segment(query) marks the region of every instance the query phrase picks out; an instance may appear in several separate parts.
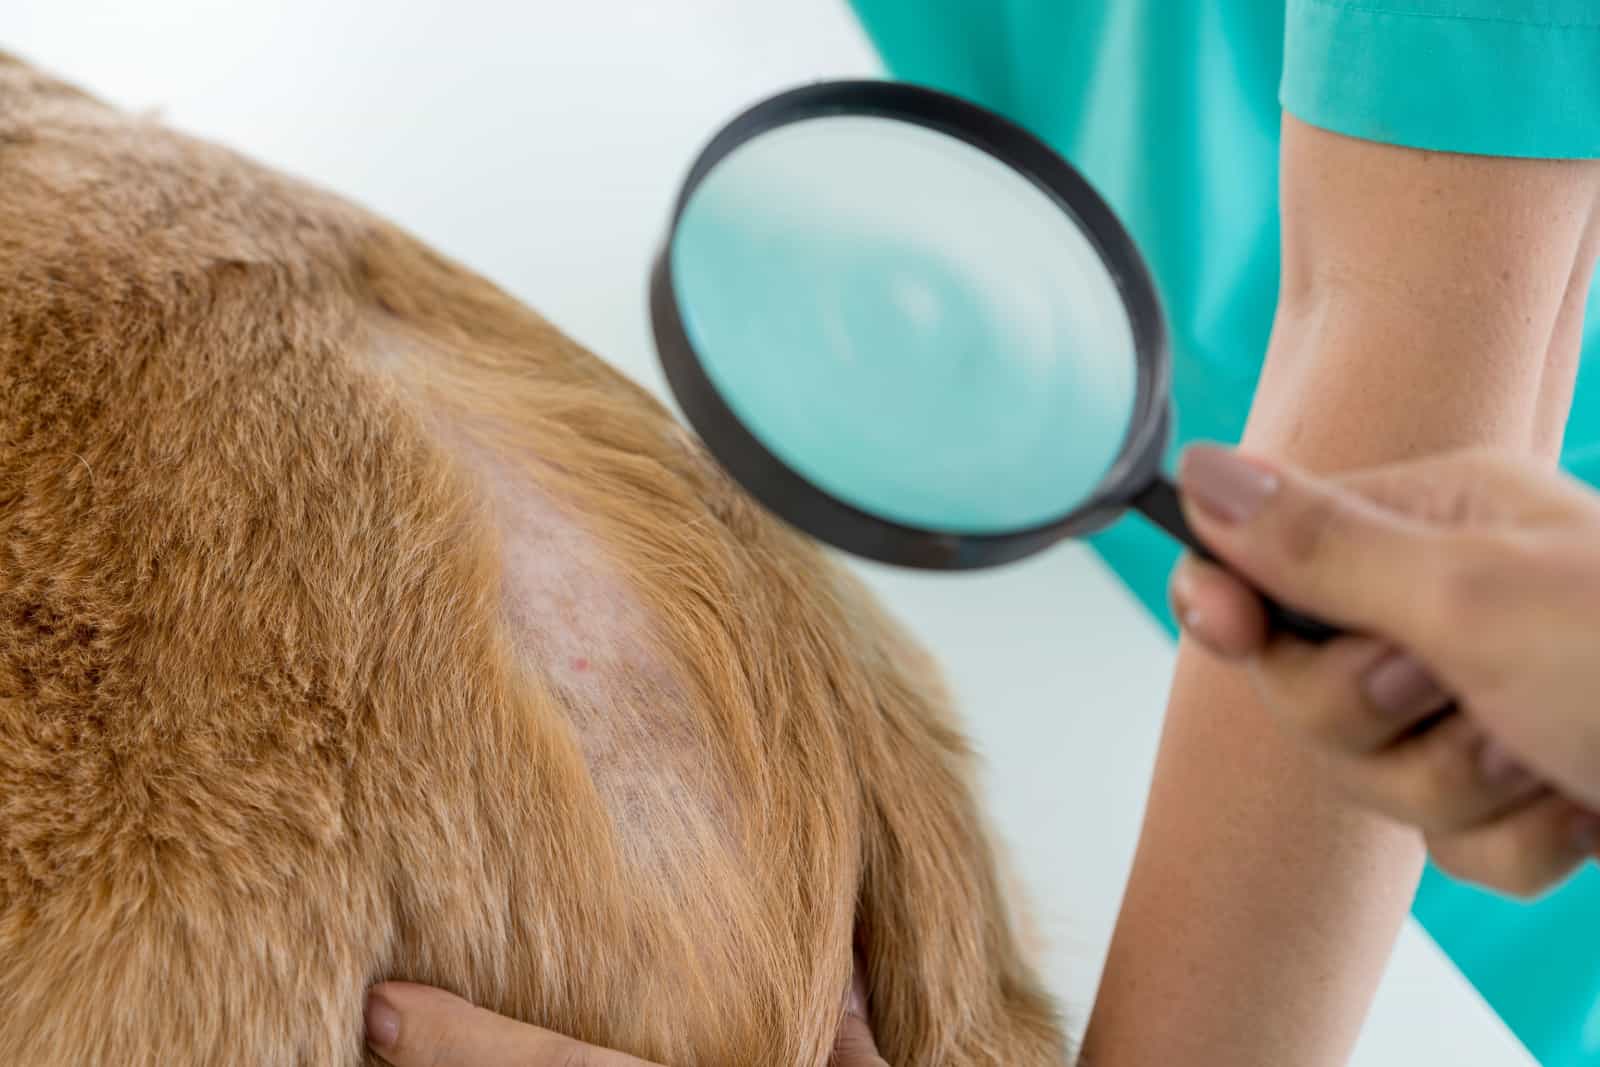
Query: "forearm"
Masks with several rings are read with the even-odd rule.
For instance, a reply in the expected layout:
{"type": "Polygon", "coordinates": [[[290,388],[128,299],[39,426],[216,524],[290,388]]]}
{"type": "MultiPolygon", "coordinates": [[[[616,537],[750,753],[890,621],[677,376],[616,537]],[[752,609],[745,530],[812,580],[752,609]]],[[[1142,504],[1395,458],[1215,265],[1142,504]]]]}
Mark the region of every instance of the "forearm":
{"type": "MultiPolygon", "coordinates": [[[[1350,141],[1290,123],[1286,124],[1283,173],[1284,281],[1268,361],[1247,433],[1247,447],[1318,471],[1347,468],[1469,444],[1490,443],[1553,454],[1568,402],[1592,240],[1593,183],[1555,165],[1434,156],[1350,141]]],[[[1278,731],[1240,674],[1183,648],[1141,841],[1087,1042],[1085,1060],[1099,1067],[1182,1063],[1194,1066],[1344,1063],[1410,901],[1423,857],[1418,837],[1343,804],[1309,756],[1278,731]]]]}

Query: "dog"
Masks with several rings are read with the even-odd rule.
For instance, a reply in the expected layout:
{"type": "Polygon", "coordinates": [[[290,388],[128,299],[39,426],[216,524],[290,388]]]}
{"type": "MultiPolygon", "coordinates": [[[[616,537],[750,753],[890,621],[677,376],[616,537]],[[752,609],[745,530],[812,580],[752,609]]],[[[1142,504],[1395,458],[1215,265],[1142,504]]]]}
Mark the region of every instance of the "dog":
{"type": "Polygon", "coordinates": [[[935,666],[845,569],[745,498],[661,405],[492,284],[341,198],[109,106],[13,57],[0,58],[0,1063],[9,1067],[374,1064],[361,1039],[364,991],[385,978],[436,984],[498,1012],[667,1065],[825,1065],[858,950],[881,1049],[894,1065],[1041,1067],[1070,1058],[1061,1022],[1028,959],[971,782],[973,760],[935,666]]]}

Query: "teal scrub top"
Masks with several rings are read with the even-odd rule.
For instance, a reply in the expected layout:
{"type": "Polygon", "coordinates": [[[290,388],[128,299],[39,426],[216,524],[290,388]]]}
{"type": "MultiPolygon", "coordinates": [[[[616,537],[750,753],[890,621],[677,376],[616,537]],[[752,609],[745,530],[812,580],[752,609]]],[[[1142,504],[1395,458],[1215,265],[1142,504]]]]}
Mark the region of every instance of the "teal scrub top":
{"type": "MultiPolygon", "coordinates": [[[[1122,217],[1151,263],[1174,328],[1176,441],[1239,440],[1267,344],[1278,284],[1277,157],[1281,107],[1310,124],[1354,136],[1427,149],[1525,157],[1600,157],[1600,0],[1194,0],[853,0],[859,18],[894,76],[958,93],[1006,114],[1042,135],[1087,175],[1122,217]]],[[[1510,902],[1428,870],[1413,907],[1422,924],[1546,1067],[1600,1064],[1600,871],[1591,869],[1534,906],[1510,902]]],[[[1105,532],[1095,547],[1152,612],[1172,628],[1164,584],[1178,553],[1171,542],[1134,519],[1105,532]]],[[[1563,462],[1591,484],[1600,481],[1600,372],[1587,357],[1579,376],[1563,462]]],[[[1600,319],[1591,300],[1585,356],[1600,354],[1600,319]]]]}

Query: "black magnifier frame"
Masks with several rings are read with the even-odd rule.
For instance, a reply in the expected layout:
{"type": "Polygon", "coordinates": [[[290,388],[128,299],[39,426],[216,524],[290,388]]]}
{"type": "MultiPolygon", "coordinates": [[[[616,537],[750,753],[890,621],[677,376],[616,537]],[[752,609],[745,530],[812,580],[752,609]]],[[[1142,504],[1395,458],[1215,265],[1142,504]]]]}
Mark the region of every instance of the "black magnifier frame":
{"type": "MultiPolygon", "coordinates": [[[[1137,247],[1114,213],[1082,175],[1037,137],[998,114],[945,93],[905,83],[882,81],[829,81],[792,89],[752,106],[721,130],[695,160],[673,210],[670,228],[651,269],[649,304],[653,330],[665,377],[681,409],[717,461],[764,506],[801,531],[849,554],[889,564],[931,570],[968,570],[995,566],[1022,559],[1068,537],[1081,537],[1104,528],[1132,506],[1195,552],[1210,558],[1184,521],[1176,491],[1160,469],[1170,432],[1170,343],[1155,283],[1137,247]],[[671,255],[680,223],[696,191],[718,164],[745,144],[775,129],[814,119],[840,116],[885,118],[924,127],[974,146],[1031,182],[1074,221],[1093,246],[1116,287],[1132,333],[1137,368],[1133,411],[1117,457],[1084,503],[1044,523],[1001,533],[950,532],[909,526],[873,514],[835,498],[789,466],[747,429],[708,377],[691,342],[679,307],[671,255]]],[[[1323,624],[1269,604],[1275,627],[1310,640],[1325,640],[1337,632],[1323,624]]]]}

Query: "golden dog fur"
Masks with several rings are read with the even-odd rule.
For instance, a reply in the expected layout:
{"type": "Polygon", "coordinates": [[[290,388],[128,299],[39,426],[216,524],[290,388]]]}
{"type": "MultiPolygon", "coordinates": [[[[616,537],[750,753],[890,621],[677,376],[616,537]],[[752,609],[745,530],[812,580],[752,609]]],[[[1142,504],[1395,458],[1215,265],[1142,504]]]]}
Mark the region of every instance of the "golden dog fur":
{"type": "Polygon", "coordinates": [[[1020,949],[969,780],[970,759],[932,665],[841,569],[745,500],[658,404],[503,293],[360,209],[214,147],[118,112],[20,62],[0,57],[0,1065],[363,1064],[362,997],[373,981],[393,977],[441,985],[495,1010],[671,1065],[824,1065],[859,938],[881,1047],[891,1064],[1032,1066],[1065,1062],[1065,1039],[1020,949]]]}

